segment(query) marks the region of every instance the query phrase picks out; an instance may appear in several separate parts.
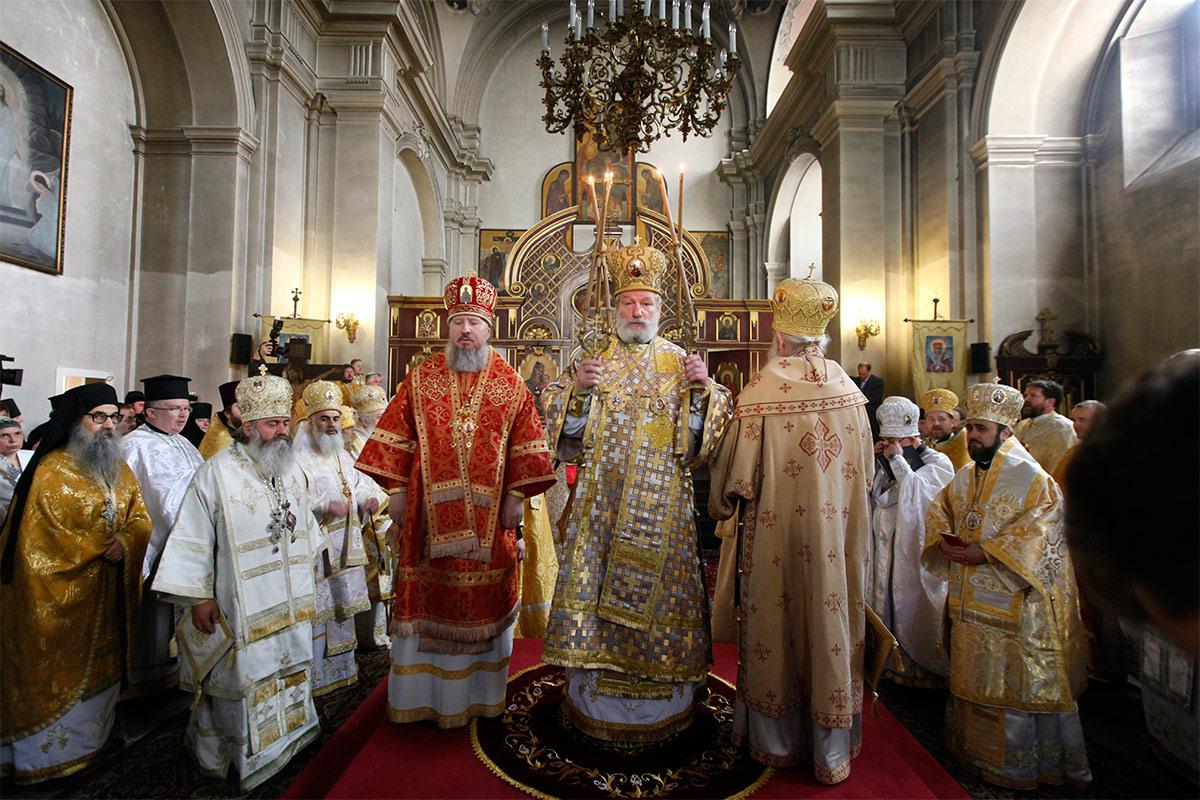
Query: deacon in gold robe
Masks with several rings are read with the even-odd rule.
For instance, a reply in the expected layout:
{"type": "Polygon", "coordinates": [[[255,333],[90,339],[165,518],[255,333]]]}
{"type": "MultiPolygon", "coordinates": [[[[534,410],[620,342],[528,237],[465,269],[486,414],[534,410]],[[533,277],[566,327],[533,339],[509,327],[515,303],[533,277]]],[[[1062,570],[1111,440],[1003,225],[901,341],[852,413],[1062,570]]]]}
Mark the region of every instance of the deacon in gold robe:
{"type": "Polygon", "coordinates": [[[1022,418],[1014,427],[1014,435],[1047,473],[1054,474],[1062,460],[1078,441],[1072,420],[1056,412],[1057,408],[1064,398],[1063,386],[1052,380],[1035,380],[1025,384],[1022,418]]]}
{"type": "Polygon", "coordinates": [[[316,615],[313,621],[313,662],[311,673],[314,698],[353,683],[358,677],[355,656],[357,643],[355,615],[371,610],[364,568],[367,562],[362,522],[375,514],[387,497],[374,481],[354,469],[354,460],[346,453],[341,425],[341,391],[334,382],[318,380],[306,386],[303,399],[310,415],[295,439],[293,447],[297,461],[309,479],[309,498],[325,538],[326,556],[318,573],[316,615]]]}
{"type": "MultiPolygon", "coordinates": [[[[360,646],[371,643],[384,648],[390,644],[388,617],[389,602],[393,595],[392,551],[388,542],[392,521],[386,512],[386,506],[363,520],[363,537],[367,560],[365,573],[371,608],[355,617],[356,633],[360,646]]],[[[352,460],[356,460],[375,429],[389,402],[382,386],[363,383],[352,387],[354,422],[346,448],[352,460]]],[[[364,473],[364,480],[375,480],[364,473]]]]}
{"type": "Polygon", "coordinates": [[[992,783],[1029,790],[1040,782],[1086,784],[1092,779],[1075,700],[1086,685],[1085,649],[1072,562],[1062,530],[1062,499],[1056,483],[1011,433],[1021,408],[1022,395],[1013,387],[983,382],[967,389],[967,429],[973,466],[960,470],[928,509],[922,564],[933,573],[948,580],[948,598],[950,670],[946,736],[948,746],[967,767],[992,783]]]}
{"type": "Polygon", "coordinates": [[[562,460],[582,463],[559,562],[559,571],[544,647],[544,661],[568,668],[564,709],[578,729],[597,738],[621,741],[660,740],[688,726],[693,718],[697,690],[703,687],[711,650],[705,593],[695,524],[691,469],[706,462],[727,424],[731,407],[728,390],[708,377],[704,361],[657,335],[662,306],[661,289],[667,266],[665,254],[651,247],[633,246],[610,252],[606,257],[616,299],[616,335],[597,357],[585,358],[543,392],[551,443],[562,460]]]}
{"type": "Polygon", "coordinates": [[[920,405],[925,414],[929,430],[926,445],[947,456],[956,472],[971,461],[967,446],[966,431],[960,428],[956,430],[956,411],[959,401],[958,396],[952,391],[941,388],[935,388],[923,394],[920,401],[920,405]]]}
{"type": "Polygon", "coordinates": [[[1,540],[0,579],[0,774],[26,784],[69,775],[91,765],[100,755],[113,727],[116,705],[123,686],[128,686],[138,640],[143,560],[152,526],[136,477],[118,456],[116,426],[118,397],[109,383],[83,384],[65,393],[54,411],[39,449],[19,480],[1,540]]]}
{"type": "Polygon", "coordinates": [[[236,438],[241,436],[241,419],[236,397],[237,380],[221,384],[219,391],[223,407],[213,418],[198,448],[201,456],[206,461],[233,442],[236,438]]]}
{"type": "Polygon", "coordinates": [[[866,398],[836,361],[823,357],[825,327],[838,310],[838,296],[833,287],[820,281],[787,279],[779,284],[772,300],[774,336],[773,356],[741,392],[732,422],[712,467],[708,511],[717,519],[729,518],[741,502],[743,527],[737,557],[740,564],[738,693],[734,721],[734,740],[747,748],[755,761],[785,768],[811,761],[816,779],[829,785],[847,779],[860,748],[865,625],[864,574],[868,563],[870,523],[869,494],[874,467],[871,430],[865,413],[866,398]]]}
{"type": "Polygon", "coordinates": [[[313,655],[312,619],[315,611],[314,574],[324,549],[324,536],[313,514],[309,481],[297,463],[289,436],[291,389],[286,379],[261,374],[241,381],[236,389],[246,441],[236,441],[199,467],[188,487],[169,536],[152,587],[183,611],[176,637],[180,651],[180,686],[196,695],[185,738],[203,772],[223,779],[233,765],[243,794],[267,780],[320,733],[312,696],[310,671],[313,655]]]}
{"type": "Polygon", "coordinates": [[[519,602],[517,564],[525,552],[519,529],[526,497],[542,494],[555,481],[544,431],[531,394],[516,372],[489,344],[496,290],[490,283],[473,275],[453,280],[445,291],[449,336],[445,351],[425,360],[406,376],[355,465],[390,493],[389,512],[398,531],[391,670],[388,679],[388,717],[396,723],[430,720],[440,727],[459,727],[480,716],[497,717],[504,708],[507,672],[519,602]]]}

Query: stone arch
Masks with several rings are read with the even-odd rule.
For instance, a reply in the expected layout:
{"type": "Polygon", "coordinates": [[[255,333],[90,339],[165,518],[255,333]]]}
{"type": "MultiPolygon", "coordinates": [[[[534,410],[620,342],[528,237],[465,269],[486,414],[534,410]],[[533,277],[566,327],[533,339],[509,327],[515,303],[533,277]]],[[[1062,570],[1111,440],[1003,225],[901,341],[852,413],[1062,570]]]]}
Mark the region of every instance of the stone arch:
{"type": "Polygon", "coordinates": [[[417,132],[407,131],[398,138],[396,146],[396,155],[405,165],[416,189],[420,206],[422,231],[424,243],[424,258],[429,259],[442,259],[446,256],[440,212],[443,194],[430,161],[430,149],[428,141],[417,132]]]}

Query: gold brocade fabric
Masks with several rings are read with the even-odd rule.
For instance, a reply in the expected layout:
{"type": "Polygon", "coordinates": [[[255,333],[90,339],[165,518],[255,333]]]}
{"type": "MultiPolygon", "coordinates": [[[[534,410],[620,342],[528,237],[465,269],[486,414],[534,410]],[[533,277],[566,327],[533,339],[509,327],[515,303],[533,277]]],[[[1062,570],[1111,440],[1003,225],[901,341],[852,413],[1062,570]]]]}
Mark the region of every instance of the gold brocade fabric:
{"type": "Polygon", "coordinates": [[[1072,421],[1068,418],[1054,411],[1035,418],[1023,419],[1014,427],[1014,435],[1047,473],[1054,474],[1059,464],[1068,452],[1078,441],[1072,421]]]}
{"type": "Polygon", "coordinates": [[[219,416],[214,415],[210,423],[209,429],[205,434],[198,448],[200,454],[206,461],[232,443],[233,439],[229,429],[224,425],[219,416]]]}
{"type": "Polygon", "coordinates": [[[1062,527],[1062,501],[1058,486],[1013,436],[1003,442],[988,470],[973,468],[960,471],[935,499],[928,512],[922,564],[935,574],[949,579],[947,610],[950,621],[950,691],[958,697],[975,703],[1041,713],[1075,711],[1075,700],[1086,684],[1085,651],[1075,579],[1062,527]],[[942,532],[953,533],[982,547],[989,560],[980,566],[951,563],[937,546],[942,532]]]}
{"type": "MultiPolygon", "coordinates": [[[[738,697],[749,708],[765,716],[779,718],[808,708],[814,723],[825,728],[851,728],[862,709],[863,666],[866,623],[864,575],[869,556],[870,517],[869,494],[875,467],[865,397],[836,362],[823,358],[816,348],[801,355],[771,359],[740,394],[733,420],[712,464],[708,511],[717,519],[729,519],[741,502],[738,697]]],[[[737,550],[722,545],[723,562],[737,557],[737,550]]]]}
{"type": "Polygon", "coordinates": [[[520,611],[517,619],[515,635],[519,637],[544,638],[558,570],[558,563],[554,548],[553,533],[547,508],[548,504],[544,495],[526,499],[523,523],[523,537],[526,547],[525,559],[519,564],[520,586],[520,611]]]}
{"type": "MultiPolygon", "coordinates": [[[[135,650],[141,592],[141,569],[152,525],[135,476],[123,462],[120,466],[120,478],[112,496],[115,512],[111,524],[104,516],[108,494],[98,483],[83,475],[75,459],[61,449],[47,454],[37,467],[19,533],[12,583],[0,585],[0,708],[0,742],[7,743],[28,736],[54,722],[77,703],[125,679],[135,650]],[[112,565],[102,558],[108,538],[116,538],[125,548],[124,560],[112,565]]],[[[11,530],[11,518],[0,538],[1,550],[11,530]]]]}
{"type": "Polygon", "coordinates": [[[950,459],[955,472],[972,462],[968,449],[965,429],[961,429],[947,440],[942,442],[934,442],[930,439],[927,444],[950,459]]]}
{"type": "Polygon", "coordinates": [[[545,641],[544,660],[561,666],[612,670],[661,682],[694,681],[705,676],[709,641],[704,622],[704,597],[699,569],[690,466],[706,461],[727,424],[731,408],[728,391],[709,380],[704,389],[707,404],[697,455],[688,459],[690,390],[683,376],[684,350],[659,336],[647,345],[624,344],[614,339],[602,355],[603,379],[591,397],[582,439],[560,436],[568,410],[578,411],[584,396],[572,395],[573,369],[543,392],[550,440],[562,459],[582,461],[563,546],[559,551],[560,567],[545,641]]]}

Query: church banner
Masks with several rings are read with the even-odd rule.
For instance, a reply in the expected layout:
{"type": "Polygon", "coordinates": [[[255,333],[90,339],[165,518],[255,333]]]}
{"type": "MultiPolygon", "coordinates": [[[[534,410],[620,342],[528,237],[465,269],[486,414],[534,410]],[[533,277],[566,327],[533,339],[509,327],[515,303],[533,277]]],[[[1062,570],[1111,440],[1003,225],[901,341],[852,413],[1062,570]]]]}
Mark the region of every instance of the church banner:
{"type": "Polygon", "coordinates": [[[938,319],[934,320],[909,320],[913,327],[913,367],[914,397],[919,398],[927,391],[934,388],[944,388],[955,392],[960,398],[965,396],[968,363],[967,320],[938,319]]]}

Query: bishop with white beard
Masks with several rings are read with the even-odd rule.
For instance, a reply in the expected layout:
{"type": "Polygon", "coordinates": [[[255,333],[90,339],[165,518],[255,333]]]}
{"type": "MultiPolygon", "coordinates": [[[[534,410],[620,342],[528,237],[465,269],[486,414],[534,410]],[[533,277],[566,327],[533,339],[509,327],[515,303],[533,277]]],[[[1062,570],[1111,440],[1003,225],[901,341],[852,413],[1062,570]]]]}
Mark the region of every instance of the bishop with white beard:
{"type": "Polygon", "coordinates": [[[236,392],[247,442],[235,441],[199,467],[184,496],[156,573],[152,588],[186,610],[178,629],[181,687],[198,695],[185,737],[203,771],[223,778],[232,763],[240,778],[240,791],[247,792],[273,775],[318,734],[319,725],[311,694],[310,666],[313,660],[312,623],[316,608],[314,573],[325,545],[320,526],[314,516],[310,481],[296,462],[288,434],[293,393],[287,380],[263,374],[240,381],[236,392]]]}
{"type": "Polygon", "coordinates": [[[354,615],[371,610],[364,568],[368,561],[362,533],[363,522],[378,511],[386,496],[372,480],[354,469],[354,461],[344,448],[340,409],[343,394],[336,383],[316,380],[305,389],[303,399],[310,417],[295,441],[296,459],[310,480],[309,497],[327,545],[326,555],[318,574],[316,615],[314,625],[313,693],[318,696],[355,682],[357,675],[354,653],[357,643],[354,615]]]}

